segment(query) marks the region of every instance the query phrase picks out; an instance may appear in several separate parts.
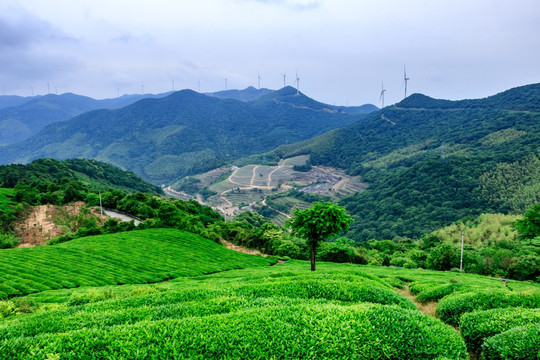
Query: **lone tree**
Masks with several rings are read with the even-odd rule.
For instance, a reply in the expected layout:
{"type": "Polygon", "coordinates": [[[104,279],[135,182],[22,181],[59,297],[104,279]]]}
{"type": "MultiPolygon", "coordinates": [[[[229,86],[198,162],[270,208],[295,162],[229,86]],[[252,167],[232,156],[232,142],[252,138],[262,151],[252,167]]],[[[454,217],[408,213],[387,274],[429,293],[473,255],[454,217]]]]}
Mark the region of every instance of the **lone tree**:
{"type": "Polygon", "coordinates": [[[311,271],[315,271],[315,262],[316,250],[320,243],[330,237],[339,235],[343,231],[347,230],[350,224],[353,220],[346,212],[345,208],[330,202],[316,202],[312,207],[304,210],[295,209],[293,218],[288,221],[287,226],[290,227],[295,234],[306,239],[310,247],[311,271]]]}
{"type": "Polygon", "coordinates": [[[513,225],[515,229],[517,229],[520,234],[520,239],[528,239],[531,244],[533,239],[540,236],[540,203],[533,206],[526,211],[524,215],[523,219],[516,220],[513,225]]]}

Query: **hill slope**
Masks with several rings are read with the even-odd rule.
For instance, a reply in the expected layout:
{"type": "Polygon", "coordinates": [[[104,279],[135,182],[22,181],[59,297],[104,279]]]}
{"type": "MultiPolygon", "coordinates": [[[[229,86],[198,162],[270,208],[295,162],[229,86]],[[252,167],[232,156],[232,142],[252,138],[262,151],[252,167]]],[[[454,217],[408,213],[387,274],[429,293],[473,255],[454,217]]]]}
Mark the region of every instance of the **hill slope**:
{"type": "Polygon", "coordinates": [[[416,93],[395,106],[388,107],[343,129],[339,129],[302,143],[278,148],[273,154],[282,158],[300,154],[310,154],[313,165],[328,165],[343,168],[353,175],[361,175],[363,180],[370,184],[369,189],[341,201],[356,218],[349,235],[358,240],[393,238],[397,236],[417,237],[461,218],[486,212],[519,213],[540,201],[540,83],[512,89],[485,99],[456,101],[436,100],[416,93]]]}
{"type": "Polygon", "coordinates": [[[247,155],[268,151],[281,144],[304,140],[342,126],[352,123],[366,115],[350,115],[330,111],[322,104],[308,98],[289,87],[263,97],[256,101],[247,103],[234,100],[213,98],[187,90],[181,91],[161,99],[143,100],[119,110],[99,110],[86,113],[66,122],[52,124],[35,136],[25,142],[2,148],[0,154],[0,163],[25,162],[42,157],[50,157],[60,159],[80,157],[102,160],[132,171],[147,180],[157,184],[171,181],[191,173],[205,171],[247,155]]]}
{"type": "Polygon", "coordinates": [[[88,185],[92,184],[104,189],[113,188],[131,191],[162,193],[161,189],[144,181],[133,173],[122,170],[108,164],[93,160],[83,159],[72,159],[61,161],[53,159],[38,159],[27,165],[0,165],[0,188],[12,188],[21,180],[29,181],[33,179],[38,179],[42,181],[61,181],[63,178],[69,180],[77,180],[88,185]]]}
{"type": "Polygon", "coordinates": [[[247,255],[227,249],[211,241],[190,233],[173,229],[149,229],[83,238],[52,246],[3,250],[0,269],[0,296],[6,295],[10,297],[53,289],[72,288],[82,286],[95,286],[157,282],[183,276],[192,276],[245,267],[270,265],[277,260],[247,255]],[[205,261],[192,261],[204,257],[205,261]]]}

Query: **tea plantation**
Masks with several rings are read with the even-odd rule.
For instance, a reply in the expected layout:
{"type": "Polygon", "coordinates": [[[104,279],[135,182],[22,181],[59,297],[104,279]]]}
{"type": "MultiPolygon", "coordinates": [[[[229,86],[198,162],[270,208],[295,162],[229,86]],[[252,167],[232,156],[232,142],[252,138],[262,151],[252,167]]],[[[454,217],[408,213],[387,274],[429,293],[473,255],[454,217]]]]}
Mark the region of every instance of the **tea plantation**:
{"type": "Polygon", "coordinates": [[[468,349],[478,355],[482,349],[493,358],[528,358],[538,341],[538,290],[533,283],[510,282],[511,291],[495,279],[466,274],[328,263],[320,263],[316,272],[309,272],[309,263],[290,260],[283,264],[275,264],[277,260],[233,252],[201,237],[177,230],[154,229],[83,238],[58,245],[23,249],[0,250],[0,276],[5,287],[19,291],[0,303],[0,359],[469,359],[468,349]],[[501,325],[515,309],[483,310],[494,312],[494,316],[481,316],[474,312],[466,312],[461,323],[465,341],[452,326],[418,311],[413,301],[397,292],[395,288],[408,289],[419,295],[429,293],[442,305],[446,299],[483,291],[521,294],[537,304],[508,326],[501,325]],[[508,357],[506,335],[513,341],[524,333],[527,340],[519,351],[528,357],[508,357]]]}

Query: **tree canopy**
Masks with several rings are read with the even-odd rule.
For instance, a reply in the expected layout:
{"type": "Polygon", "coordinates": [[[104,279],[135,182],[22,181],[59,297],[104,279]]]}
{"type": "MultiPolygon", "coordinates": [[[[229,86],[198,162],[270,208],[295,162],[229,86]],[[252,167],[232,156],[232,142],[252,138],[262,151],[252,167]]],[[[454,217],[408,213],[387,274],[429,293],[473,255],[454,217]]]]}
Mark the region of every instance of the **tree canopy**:
{"type": "Polygon", "coordinates": [[[294,216],[287,224],[292,230],[296,234],[301,237],[305,238],[310,246],[311,270],[315,272],[315,260],[316,250],[320,242],[324,241],[330,237],[339,235],[343,231],[347,230],[350,223],[354,220],[346,213],[346,209],[331,202],[316,202],[312,207],[304,210],[295,209],[294,216]]]}

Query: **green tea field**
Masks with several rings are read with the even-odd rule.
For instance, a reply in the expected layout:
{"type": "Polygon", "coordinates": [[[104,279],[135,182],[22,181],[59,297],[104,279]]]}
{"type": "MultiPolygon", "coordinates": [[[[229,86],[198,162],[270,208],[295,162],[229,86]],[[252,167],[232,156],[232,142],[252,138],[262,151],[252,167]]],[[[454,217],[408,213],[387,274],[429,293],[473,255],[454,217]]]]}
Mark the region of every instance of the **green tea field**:
{"type": "Polygon", "coordinates": [[[337,359],[467,359],[482,352],[503,354],[510,339],[516,339],[515,331],[530,334],[529,341],[518,350],[529,356],[538,340],[535,330],[539,325],[540,291],[537,284],[512,281],[505,287],[499,279],[466,274],[344,264],[320,263],[316,272],[309,272],[309,263],[291,260],[271,267],[277,260],[233,252],[203,238],[176,230],[146,230],[112,235],[83,238],[59,245],[28,249],[0,250],[0,273],[4,284],[27,295],[12,294],[0,304],[0,359],[337,359]],[[499,319],[500,324],[517,312],[528,314],[504,325],[490,326],[488,322],[499,319]],[[436,305],[435,316],[429,316],[418,310],[424,302],[436,305]],[[495,317],[478,315],[498,311],[495,317]]]}

